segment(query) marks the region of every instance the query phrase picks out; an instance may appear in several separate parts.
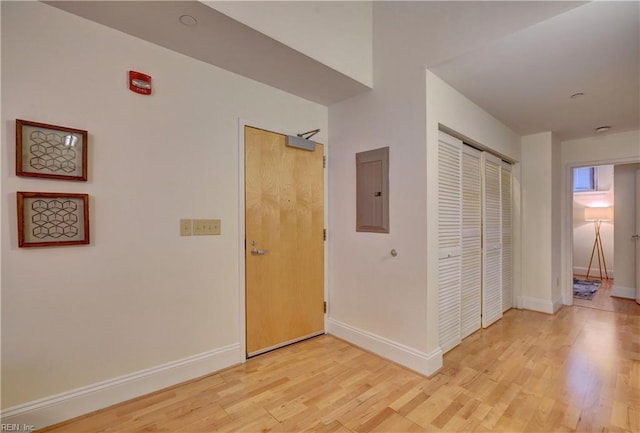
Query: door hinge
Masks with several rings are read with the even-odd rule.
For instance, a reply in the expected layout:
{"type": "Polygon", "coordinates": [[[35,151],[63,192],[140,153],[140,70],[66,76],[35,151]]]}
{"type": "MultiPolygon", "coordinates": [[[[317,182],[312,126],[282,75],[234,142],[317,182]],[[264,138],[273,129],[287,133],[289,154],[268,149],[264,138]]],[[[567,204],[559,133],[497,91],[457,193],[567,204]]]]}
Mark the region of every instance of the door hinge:
{"type": "Polygon", "coordinates": [[[327,156],[323,155],[323,168],[326,168],[326,157],[327,156]]]}
{"type": "Polygon", "coordinates": [[[323,311],[326,315],[327,311],[327,303],[325,300],[323,303],[323,311]]]}
{"type": "Polygon", "coordinates": [[[327,230],[325,227],[323,230],[323,241],[326,241],[327,239],[327,230]]]}

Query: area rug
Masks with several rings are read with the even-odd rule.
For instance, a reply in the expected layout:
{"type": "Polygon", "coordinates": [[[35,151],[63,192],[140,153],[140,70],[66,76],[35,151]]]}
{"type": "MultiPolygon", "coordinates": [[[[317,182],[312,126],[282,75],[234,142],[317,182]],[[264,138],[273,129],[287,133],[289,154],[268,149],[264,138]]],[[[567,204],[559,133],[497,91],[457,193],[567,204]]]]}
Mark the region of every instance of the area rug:
{"type": "Polygon", "coordinates": [[[589,280],[573,278],[573,294],[574,298],[590,300],[594,297],[601,284],[601,280],[589,280]]]}

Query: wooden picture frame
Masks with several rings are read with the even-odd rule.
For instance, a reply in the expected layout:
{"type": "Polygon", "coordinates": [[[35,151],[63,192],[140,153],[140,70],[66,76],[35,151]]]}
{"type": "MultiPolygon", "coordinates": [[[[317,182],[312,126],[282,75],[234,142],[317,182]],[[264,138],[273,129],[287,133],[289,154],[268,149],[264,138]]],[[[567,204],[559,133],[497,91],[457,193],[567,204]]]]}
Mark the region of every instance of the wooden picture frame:
{"type": "Polygon", "coordinates": [[[62,246],[90,244],[89,218],[89,194],[30,192],[17,192],[18,236],[18,244],[19,248],[30,247],[62,246]]]}
{"type": "Polygon", "coordinates": [[[20,176],[82,181],[87,181],[87,145],[88,131],[29,121],[16,118],[16,175],[20,176]]]}

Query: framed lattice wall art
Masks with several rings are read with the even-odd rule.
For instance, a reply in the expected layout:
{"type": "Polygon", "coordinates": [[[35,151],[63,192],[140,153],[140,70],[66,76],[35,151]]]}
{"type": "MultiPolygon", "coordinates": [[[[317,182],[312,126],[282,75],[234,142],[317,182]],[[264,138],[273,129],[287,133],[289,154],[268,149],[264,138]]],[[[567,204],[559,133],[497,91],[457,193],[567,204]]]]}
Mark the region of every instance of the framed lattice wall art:
{"type": "Polygon", "coordinates": [[[17,192],[18,236],[18,247],[34,247],[57,246],[89,244],[89,198],[86,194],[29,192],[17,192]]]}
{"type": "Polygon", "coordinates": [[[71,128],[16,119],[16,175],[23,176],[82,181],[87,181],[87,131],[71,128]]]}

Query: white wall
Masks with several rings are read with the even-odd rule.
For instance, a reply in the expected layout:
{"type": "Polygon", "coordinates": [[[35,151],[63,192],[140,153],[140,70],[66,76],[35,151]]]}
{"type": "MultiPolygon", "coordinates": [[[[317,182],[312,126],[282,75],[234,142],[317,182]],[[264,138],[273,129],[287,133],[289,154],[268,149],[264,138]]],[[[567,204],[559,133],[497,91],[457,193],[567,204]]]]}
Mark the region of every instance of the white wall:
{"type": "Polygon", "coordinates": [[[609,162],[632,162],[640,158],[640,130],[628,131],[595,136],[582,139],[569,140],[561,142],[561,156],[563,165],[570,164],[577,166],[585,166],[606,164],[609,162]]]}
{"type": "Polygon", "coordinates": [[[561,280],[561,240],[560,233],[562,220],[561,213],[562,191],[558,187],[561,183],[560,179],[562,175],[561,164],[561,142],[556,134],[552,134],[551,151],[551,237],[551,282],[552,292],[551,299],[553,303],[554,312],[558,310],[562,305],[561,280]]]}
{"type": "MultiPolygon", "coordinates": [[[[520,160],[520,137],[428,71],[404,45],[394,7],[373,4],[374,88],[368,93],[330,106],[330,140],[332,145],[329,163],[330,213],[330,282],[329,331],[377,353],[426,374],[434,373],[442,365],[442,354],[439,347],[437,279],[437,254],[430,250],[437,244],[437,209],[432,206],[437,196],[437,172],[431,171],[438,158],[432,155],[436,148],[439,123],[513,161],[520,160]],[[355,152],[384,146],[390,146],[390,234],[355,233],[355,152]],[[397,249],[398,257],[392,258],[388,252],[397,249]]],[[[516,164],[514,189],[519,200],[519,169],[516,164]]],[[[519,206],[516,212],[516,237],[519,232],[519,206]]]]}
{"type": "Polygon", "coordinates": [[[595,169],[596,187],[598,191],[607,191],[613,188],[613,176],[614,166],[610,165],[603,165],[601,166],[596,166],[595,169]]]}
{"type": "Polygon", "coordinates": [[[390,27],[379,10],[374,9],[374,90],[331,106],[329,112],[331,128],[329,137],[332,147],[328,165],[331,203],[329,219],[329,266],[329,331],[339,336],[428,375],[437,368],[429,365],[434,356],[426,352],[427,305],[426,288],[426,209],[425,98],[424,68],[417,64],[408,64],[394,44],[394,27],[390,27]],[[355,152],[389,146],[390,206],[390,234],[355,232],[355,152]],[[390,249],[397,249],[397,258],[390,255],[390,249]]]}
{"type": "Polygon", "coordinates": [[[437,138],[438,124],[454,132],[466,141],[486,149],[499,156],[513,162],[519,162],[521,158],[520,136],[446,83],[432,72],[427,71],[427,130],[428,138],[437,138]]]}
{"type": "Polygon", "coordinates": [[[640,271],[636,269],[635,242],[631,237],[636,231],[636,201],[640,200],[640,191],[636,191],[636,182],[635,178],[636,170],[640,169],[640,164],[623,164],[614,166],[614,179],[615,189],[614,193],[615,207],[614,219],[615,227],[615,241],[614,259],[616,263],[616,271],[612,295],[635,299],[636,287],[636,272],[640,271]]]}
{"type": "Polygon", "coordinates": [[[562,292],[564,304],[572,305],[572,286],[573,264],[572,250],[573,246],[573,197],[571,171],[574,167],[640,162],[640,130],[629,131],[599,135],[587,138],[563,141],[561,145],[561,157],[563,174],[561,178],[561,189],[563,193],[562,201],[561,252],[562,274],[561,278],[563,290],[562,292]]]}
{"type": "Polygon", "coordinates": [[[207,5],[326,65],[370,87],[372,86],[372,2],[358,1],[341,1],[337,2],[317,1],[294,2],[290,1],[222,1],[202,1],[207,5]]]}
{"type": "MultiPolygon", "coordinates": [[[[238,118],[243,118],[279,131],[303,131],[321,127],[320,142],[326,139],[328,109],[37,2],[2,2],[2,155],[7,158],[2,171],[2,385],[3,423],[8,409],[80,388],[79,396],[95,384],[126,376],[122,386],[135,374],[171,364],[181,374],[140,385],[144,381],[101,402],[110,403],[241,361],[239,322],[239,203],[238,118]],[[89,179],[88,183],[22,178],[14,176],[14,119],[19,118],[89,130],[89,179]],[[91,246],[17,249],[15,191],[83,192],[91,195],[91,246]],[[179,218],[221,218],[223,235],[212,237],[178,237],[179,218]],[[154,90],[151,96],[136,95],[126,88],[127,71],[133,69],[153,75],[154,90]]],[[[56,422],[63,412],[58,411],[40,423],[56,422]]],[[[97,408],[90,404],[82,406],[85,411],[97,408]]],[[[72,407],[65,415],[78,415],[72,407]]]]}
{"type": "Polygon", "coordinates": [[[557,233],[560,222],[560,191],[555,191],[559,175],[560,143],[551,131],[522,137],[522,293],[518,303],[519,307],[550,313],[556,312],[562,304],[560,284],[560,240],[557,233]]]}
{"type": "Polygon", "coordinates": [[[437,292],[437,253],[429,255],[429,248],[436,244],[437,220],[432,205],[437,194],[437,180],[430,168],[438,160],[428,155],[437,147],[437,133],[439,122],[514,161],[519,159],[520,137],[429,72],[403,49],[392,20],[388,20],[386,8],[374,8],[374,88],[371,92],[331,106],[330,111],[332,154],[329,162],[331,207],[330,212],[330,331],[378,353],[426,374],[434,373],[443,361],[439,346],[437,292]],[[390,145],[390,234],[355,233],[355,152],[390,145]],[[393,259],[388,252],[394,247],[399,255],[393,259]]]}

